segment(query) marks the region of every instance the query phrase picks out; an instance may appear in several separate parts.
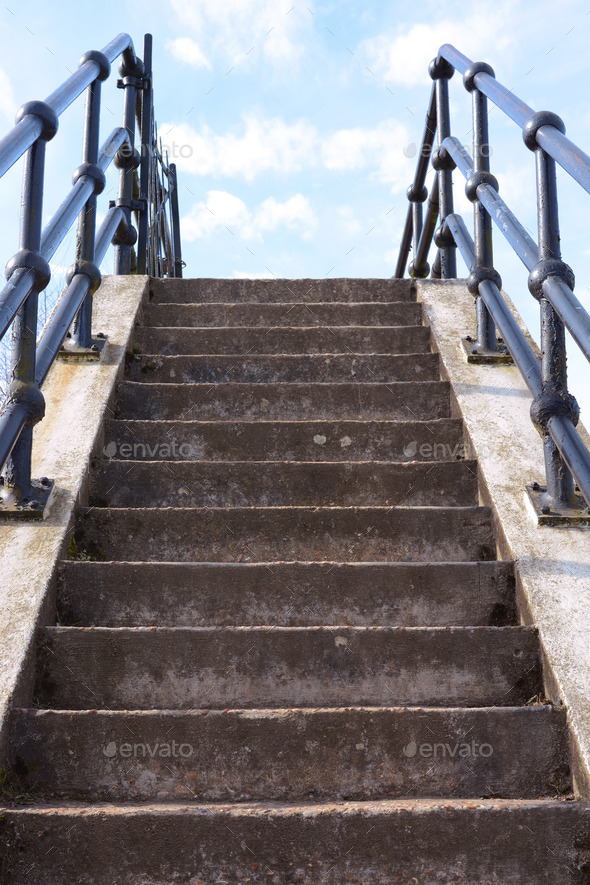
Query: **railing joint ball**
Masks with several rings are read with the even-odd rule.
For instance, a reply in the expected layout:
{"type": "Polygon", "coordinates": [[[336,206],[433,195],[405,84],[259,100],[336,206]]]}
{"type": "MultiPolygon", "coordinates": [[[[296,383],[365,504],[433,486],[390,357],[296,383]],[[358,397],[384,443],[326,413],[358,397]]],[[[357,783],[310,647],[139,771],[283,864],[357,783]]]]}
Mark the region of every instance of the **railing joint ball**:
{"type": "Polygon", "coordinates": [[[531,151],[535,151],[539,146],[537,140],[537,134],[539,129],[544,126],[552,126],[557,129],[560,133],[565,134],[566,128],[562,119],[555,113],[548,111],[539,111],[527,120],[523,128],[523,140],[525,144],[531,151]]]}

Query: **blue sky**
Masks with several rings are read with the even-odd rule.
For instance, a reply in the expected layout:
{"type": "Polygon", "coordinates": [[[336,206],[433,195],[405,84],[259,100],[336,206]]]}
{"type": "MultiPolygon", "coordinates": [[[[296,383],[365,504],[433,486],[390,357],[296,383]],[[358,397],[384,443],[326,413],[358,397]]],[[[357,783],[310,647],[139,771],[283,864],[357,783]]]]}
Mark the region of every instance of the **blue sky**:
{"type": "MultiPolygon", "coordinates": [[[[408,2],[288,0],[106,0],[100,6],[69,2],[10,2],[1,8],[0,125],[7,130],[17,107],[29,98],[43,98],[74,69],[83,51],[102,47],[117,31],[129,31],[140,52],[144,30],[153,32],[156,112],[163,140],[178,165],[186,274],[193,276],[392,276],[406,205],[405,190],[413,175],[412,147],[421,137],[430,84],[426,67],[442,42],[452,42],[470,57],[491,62],[499,79],[534,108],[555,110],[565,120],[569,137],[590,153],[590,106],[587,98],[590,0],[528,3],[522,0],[464,3],[408,2]]],[[[536,236],[533,157],[523,145],[518,128],[496,110],[491,117],[492,165],[505,199],[536,236]]],[[[590,303],[590,199],[562,173],[558,178],[563,201],[562,221],[563,255],[576,273],[578,295],[587,307],[590,303]]],[[[79,159],[82,104],[63,115],[58,135],[48,148],[47,218],[63,198],[79,159]]],[[[506,288],[536,335],[539,314],[526,286],[526,273],[497,235],[496,262],[506,288]]],[[[3,211],[0,226],[5,259],[15,251],[20,169],[0,181],[3,211]]],[[[470,100],[457,75],[451,83],[454,134],[470,143],[470,100]]],[[[121,97],[110,80],[104,87],[103,133],[119,123],[121,97]]],[[[573,386],[583,404],[589,407],[587,362],[572,357],[573,386]]],[[[470,222],[471,211],[458,176],[455,186],[456,205],[470,222]]],[[[57,271],[71,263],[72,236],[55,257],[57,271]]]]}

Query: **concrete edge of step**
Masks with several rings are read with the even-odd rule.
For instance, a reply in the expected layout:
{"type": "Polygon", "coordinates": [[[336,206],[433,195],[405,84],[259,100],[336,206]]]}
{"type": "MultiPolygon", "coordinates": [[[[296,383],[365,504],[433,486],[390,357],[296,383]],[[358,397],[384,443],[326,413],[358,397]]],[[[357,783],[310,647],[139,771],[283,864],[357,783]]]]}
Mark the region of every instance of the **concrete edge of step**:
{"type": "MultiPolygon", "coordinates": [[[[520,616],[523,622],[538,625],[543,661],[545,691],[554,703],[564,703],[568,709],[571,758],[577,795],[590,799],[590,593],[589,528],[562,528],[538,525],[528,500],[526,484],[536,481],[543,485],[545,473],[541,440],[530,419],[531,396],[517,368],[509,365],[468,365],[460,339],[474,333],[475,319],[473,300],[463,280],[417,281],[417,296],[425,310],[425,320],[431,327],[432,348],[441,356],[441,377],[451,384],[451,416],[463,416],[466,444],[477,458],[481,501],[493,509],[499,558],[514,560],[520,616]]],[[[538,349],[512,302],[504,296],[536,354],[538,349]]],[[[589,435],[580,424],[578,428],[586,442],[589,435]]]]}
{"type": "Polygon", "coordinates": [[[149,278],[145,276],[105,277],[95,297],[93,328],[107,335],[107,343],[101,361],[75,364],[57,361],[52,368],[43,389],[46,405],[46,418],[35,427],[33,450],[33,477],[48,476],[55,481],[54,497],[47,519],[38,521],[11,520],[5,516],[0,522],[0,572],[2,579],[0,594],[1,619],[0,628],[0,760],[6,759],[10,709],[28,694],[34,677],[34,637],[37,626],[54,622],[56,565],[66,554],[76,502],[85,502],[91,453],[103,449],[102,430],[105,417],[110,414],[117,382],[124,368],[126,351],[143,302],[147,298],[149,278]]]}

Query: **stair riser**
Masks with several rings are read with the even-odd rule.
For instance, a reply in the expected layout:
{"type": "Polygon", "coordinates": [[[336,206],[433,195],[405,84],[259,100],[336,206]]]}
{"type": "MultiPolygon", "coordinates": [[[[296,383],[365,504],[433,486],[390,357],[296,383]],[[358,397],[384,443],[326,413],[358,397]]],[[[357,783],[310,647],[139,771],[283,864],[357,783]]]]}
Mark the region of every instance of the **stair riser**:
{"type": "Polygon", "coordinates": [[[134,337],[134,352],[162,355],[207,354],[278,354],[349,353],[353,354],[376,353],[410,354],[430,351],[430,330],[423,326],[404,327],[393,327],[276,328],[249,328],[245,327],[212,329],[160,328],[138,328],[134,337]]]}
{"type": "Polygon", "coordinates": [[[99,560],[190,562],[247,561],[318,561],[469,562],[495,559],[495,546],[491,513],[487,508],[394,508],[257,508],[164,510],[124,509],[81,509],[75,535],[78,549],[99,560]]]}
{"type": "Polygon", "coordinates": [[[146,384],[124,382],[119,385],[115,417],[124,419],[165,420],[320,420],[324,419],[351,420],[434,420],[450,417],[449,386],[444,382],[393,384],[239,384],[231,383],[218,385],[146,384]]]}
{"type": "Polygon", "coordinates": [[[150,564],[63,562],[59,569],[57,606],[61,624],[75,626],[229,626],[237,624],[291,626],[347,625],[354,626],[504,626],[515,622],[514,578],[511,565],[504,563],[413,564],[273,564],[269,566],[246,564],[150,564]]]}
{"type": "MultiPolygon", "coordinates": [[[[399,465],[395,464],[275,463],[252,462],[174,463],[154,461],[150,463],[113,461],[99,464],[93,473],[89,504],[96,506],[123,507],[171,507],[326,506],[330,505],[345,506],[395,505],[414,506],[475,506],[478,502],[476,461],[459,461],[444,463],[399,465]]],[[[244,449],[244,459],[250,455],[244,449]]]]}
{"type": "Polygon", "coordinates": [[[275,460],[323,462],[328,461],[446,461],[469,456],[464,441],[461,421],[452,418],[428,422],[297,421],[255,422],[170,422],[106,420],[104,456],[108,458],[142,460],[240,460],[247,450],[251,458],[260,461],[275,460]]]}
{"type": "Polygon", "coordinates": [[[241,712],[196,712],[186,715],[121,713],[25,713],[19,715],[13,740],[20,767],[31,770],[24,783],[30,789],[41,789],[43,796],[90,801],[139,801],[178,802],[372,800],[422,797],[469,798],[554,797],[558,783],[563,791],[569,790],[569,774],[562,764],[567,750],[565,711],[541,708],[474,711],[385,710],[241,712]]]}
{"type": "Polygon", "coordinates": [[[209,279],[162,281],[152,280],[149,287],[154,296],[154,303],[274,303],[297,302],[385,302],[416,301],[415,286],[411,280],[373,279],[335,279],[317,280],[313,279],[245,280],[227,280],[214,278],[209,279]]]}
{"type": "Polygon", "coordinates": [[[198,885],[220,882],[236,885],[267,883],[310,885],[340,885],[344,882],[401,883],[476,885],[581,885],[588,874],[587,835],[590,824],[588,811],[574,803],[496,802],[490,803],[349,803],[341,811],[337,805],[264,808],[257,806],[222,806],[214,813],[206,806],[117,808],[109,805],[91,813],[83,809],[6,810],[0,823],[2,841],[11,844],[5,858],[5,871],[12,885],[158,885],[175,882],[198,885]]]}
{"type": "Polygon", "coordinates": [[[409,355],[357,355],[346,353],[341,355],[325,354],[315,354],[248,356],[238,355],[172,356],[165,357],[137,354],[128,360],[126,378],[133,381],[167,383],[209,383],[232,382],[266,383],[291,382],[295,379],[301,383],[385,382],[406,381],[439,381],[439,356],[434,353],[422,353],[409,355]]]}
{"type": "Polygon", "coordinates": [[[150,305],[145,308],[143,315],[143,325],[150,327],[218,327],[331,326],[361,325],[374,326],[406,326],[422,324],[422,306],[417,303],[392,302],[394,303],[360,304],[340,303],[324,304],[320,303],[238,304],[208,304],[194,305],[180,304],[150,305]]]}
{"type": "Polygon", "coordinates": [[[172,709],[246,707],[385,705],[472,706],[523,704],[541,690],[537,636],[531,628],[462,628],[406,630],[402,628],[323,628],[289,629],[268,627],[257,628],[161,629],[46,628],[41,632],[36,696],[43,705],[64,709],[172,709]]]}

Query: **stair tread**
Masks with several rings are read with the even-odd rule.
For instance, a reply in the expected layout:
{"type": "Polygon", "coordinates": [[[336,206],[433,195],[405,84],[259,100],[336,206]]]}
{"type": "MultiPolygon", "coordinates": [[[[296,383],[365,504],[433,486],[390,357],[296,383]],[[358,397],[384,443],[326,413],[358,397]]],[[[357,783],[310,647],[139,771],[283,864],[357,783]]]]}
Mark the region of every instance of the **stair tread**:
{"type": "Polygon", "coordinates": [[[353,705],[512,706],[526,702],[541,691],[538,639],[536,629],[518,625],[503,627],[282,627],[260,626],[130,627],[40,627],[36,696],[46,705],[81,709],[104,706],[128,709],[219,707],[349,706],[353,705]]]}
{"type": "Polygon", "coordinates": [[[91,475],[90,504],[95,506],[126,507],[210,506],[215,507],[305,505],[335,504],[345,506],[398,504],[448,506],[478,504],[476,461],[456,460],[397,463],[393,462],[329,461],[315,462],[293,461],[207,461],[115,460],[99,462],[91,475]]]}

